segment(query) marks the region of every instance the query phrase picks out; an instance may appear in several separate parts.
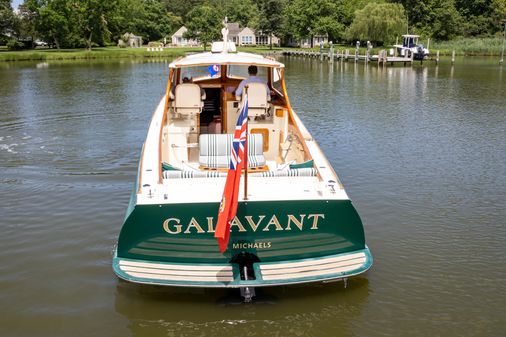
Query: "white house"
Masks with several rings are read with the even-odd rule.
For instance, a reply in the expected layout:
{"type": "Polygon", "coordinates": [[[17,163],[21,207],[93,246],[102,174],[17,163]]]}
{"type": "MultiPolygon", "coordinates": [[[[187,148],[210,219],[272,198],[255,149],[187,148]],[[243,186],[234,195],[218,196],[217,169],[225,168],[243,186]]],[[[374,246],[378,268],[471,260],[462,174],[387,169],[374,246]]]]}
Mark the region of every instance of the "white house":
{"type": "MultiPolygon", "coordinates": [[[[327,33],[326,35],[313,36],[313,47],[317,47],[321,44],[319,43],[323,43],[325,44],[329,42],[327,33]]],[[[311,46],[311,38],[307,38],[300,41],[300,47],[305,48],[310,48],[311,46]]]]}
{"type": "Polygon", "coordinates": [[[171,44],[174,46],[194,46],[198,45],[198,42],[192,39],[187,39],[183,36],[186,31],[187,33],[187,28],[183,26],[182,26],[172,35],[171,40],[171,44]]]}
{"type": "Polygon", "coordinates": [[[229,31],[228,36],[229,41],[233,42],[237,45],[239,45],[239,39],[238,34],[239,34],[241,30],[239,26],[239,23],[228,23],[227,26],[229,31]]]}
{"type": "Polygon", "coordinates": [[[256,45],[256,41],[255,32],[251,29],[247,27],[245,27],[239,32],[238,37],[238,43],[240,46],[255,45],[256,45]]]}
{"type": "Polygon", "coordinates": [[[280,45],[280,39],[277,37],[273,35],[264,35],[262,32],[258,31],[257,30],[255,38],[257,46],[258,45],[270,45],[271,43],[271,38],[272,40],[272,44],[275,45],[280,45]]]}

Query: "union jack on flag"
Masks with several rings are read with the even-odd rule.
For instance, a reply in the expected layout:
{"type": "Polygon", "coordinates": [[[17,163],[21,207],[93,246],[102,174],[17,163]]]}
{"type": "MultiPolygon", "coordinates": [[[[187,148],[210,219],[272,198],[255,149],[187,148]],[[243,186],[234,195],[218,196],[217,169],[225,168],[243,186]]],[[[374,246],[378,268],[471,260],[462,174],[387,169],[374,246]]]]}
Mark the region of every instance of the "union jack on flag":
{"type": "Polygon", "coordinates": [[[238,204],[238,198],[240,178],[243,169],[247,167],[247,151],[248,147],[247,140],[248,104],[247,95],[244,95],[241,109],[237,121],[231,151],[231,158],[222,199],[219,210],[215,236],[218,241],[220,252],[224,253],[227,249],[230,236],[230,222],[235,218],[238,204]]]}

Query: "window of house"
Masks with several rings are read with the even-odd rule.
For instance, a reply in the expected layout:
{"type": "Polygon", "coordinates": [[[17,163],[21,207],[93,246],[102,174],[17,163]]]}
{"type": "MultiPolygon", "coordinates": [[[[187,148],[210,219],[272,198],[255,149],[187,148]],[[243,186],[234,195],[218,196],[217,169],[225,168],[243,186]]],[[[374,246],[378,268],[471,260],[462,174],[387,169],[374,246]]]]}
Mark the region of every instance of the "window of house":
{"type": "Polygon", "coordinates": [[[242,36],[242,44],[252,44],[252,36],[242,36]]]}

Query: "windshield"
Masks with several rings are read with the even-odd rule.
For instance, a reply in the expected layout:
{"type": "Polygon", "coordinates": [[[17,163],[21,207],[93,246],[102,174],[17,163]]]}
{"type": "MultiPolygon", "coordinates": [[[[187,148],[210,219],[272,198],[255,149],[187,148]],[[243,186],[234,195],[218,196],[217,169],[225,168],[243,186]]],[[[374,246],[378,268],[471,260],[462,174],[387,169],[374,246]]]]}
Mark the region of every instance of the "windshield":
{"type": "Polygon", "coordinates": [[[186,77],[191,80],[195,81],[207,79],[221,77],[221,69],[220,65],[207,65],[205,66],[200,66],[188,67],[182,68],[181,73],[181,80],[186,77]]]}
{"type": "MultiPolygon", "coordinates": [[[[249,77],[248,72],[248,66],[246,65],[229,65],[228,68],[228,72],[227,76],[230,78],[239,78],[241,79],[249,77]]],[[[266,67],[258,67],[258,72],[256,76],[261,78],[267,81],[268,76],[267,75],[267,71],[270,69],[266,67]]]]}

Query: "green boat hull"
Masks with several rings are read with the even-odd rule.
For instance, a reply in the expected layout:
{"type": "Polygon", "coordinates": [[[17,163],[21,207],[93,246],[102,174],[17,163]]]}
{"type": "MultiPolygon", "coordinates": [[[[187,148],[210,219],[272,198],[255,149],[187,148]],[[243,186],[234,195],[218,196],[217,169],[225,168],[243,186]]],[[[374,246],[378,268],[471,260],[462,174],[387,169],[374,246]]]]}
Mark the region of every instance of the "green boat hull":
{"type": "Polygon", "coordinates": [[[364,272],[372,266],[372,257],[365,243],[364,230],[360,218],[350,200],[303,200],[257,201],[239,202],[236,218],[231,222],[231,234],[228,249],[224,254],[220,253],[214,234],[219,205],[218,203],[194,203],[143,205],[137,205],[135,195],[133,194],[120,235],[113,263],[113,269],[119,277],[133,282],[161,284],[177,286],[233,287],[254,286],[263,286],[321,281],[344,278],[364,272]],[[144,263],[157,270],[168,264],[176,269],[191,266],[196,268],[210,266],[231,266],[230,277],[226,282],[215,281],[159,279],[155,277],[133,276],[138,274],[125,272],[121,267],[120,263],[144,263]],[[261,268],[270,268],[269,264],[284,266],[293,262],[305,268],[300,276],[274,280],[264,279],[261,268]],[[338,268],[323,274],[315,275],[306,269],[308,265],[340,260],[339,266],[344,265],[348,255],[356,257],[359,252],[362,263],[347,269],[338,268]],[[233,262],[234,257],[245,252],[253,255],[258,259],[253,265],[255,280],[242,280],[238,264],[233,262]]]}

